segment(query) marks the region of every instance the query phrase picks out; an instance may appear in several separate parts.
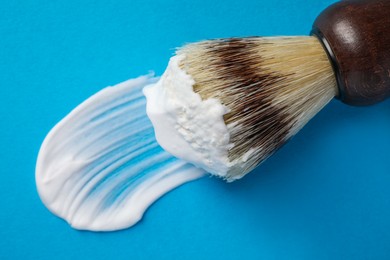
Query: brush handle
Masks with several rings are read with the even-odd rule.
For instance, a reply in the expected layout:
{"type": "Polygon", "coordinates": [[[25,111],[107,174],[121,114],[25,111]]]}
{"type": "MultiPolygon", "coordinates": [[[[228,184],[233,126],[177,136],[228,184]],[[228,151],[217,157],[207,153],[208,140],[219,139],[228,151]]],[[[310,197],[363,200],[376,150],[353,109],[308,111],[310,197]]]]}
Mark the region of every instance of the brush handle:
{"type": "Polygon", "coordinates": [[[318,37],[326,50],[334,69],[336,76],[339,89],[339,98],[345,103],[352,105],[368,105],[380,102],[390,96],[390,0],[345,0],[336,3],[324,10],[318,17],[314,23],[312,34],[318,37]]]}

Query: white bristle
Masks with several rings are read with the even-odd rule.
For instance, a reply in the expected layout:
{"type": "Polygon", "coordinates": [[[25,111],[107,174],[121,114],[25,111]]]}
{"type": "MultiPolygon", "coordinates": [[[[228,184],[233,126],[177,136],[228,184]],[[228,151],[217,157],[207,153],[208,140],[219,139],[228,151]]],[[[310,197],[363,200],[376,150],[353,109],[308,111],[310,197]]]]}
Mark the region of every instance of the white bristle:
{"type": "Polygon", "coordinates": [[[299,37],[266,37],[236,38],[205,41],[187,45],[178,50],[178,54],[185,56],[180,65],[195,81],[194,91],[200,94],[203,99],[216,98],[220,100],[222,104],[228,107],[231,111],[223,117],[229,129],[231,141],[234,145],[229,151],[229,160],[233,161],[239,159],[246,162],[232,166],[226,176],[226,180],[234,180],[240,178],[250,171],[267,158],[296,133],[337,94],[337,88],[333,70],[326,54],[321,44],[315,37],[307,36],[299,37]]]}

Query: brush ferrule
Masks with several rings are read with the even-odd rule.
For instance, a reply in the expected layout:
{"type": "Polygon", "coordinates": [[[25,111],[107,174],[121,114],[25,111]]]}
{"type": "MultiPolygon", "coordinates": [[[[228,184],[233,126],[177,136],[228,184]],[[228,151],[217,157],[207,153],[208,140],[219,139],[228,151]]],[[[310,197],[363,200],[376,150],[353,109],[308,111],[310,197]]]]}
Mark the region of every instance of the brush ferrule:
{"type": "Polygon", "coordinates": [[[335,75],[338,89],[338,92],[336,98],[342,100],[344,100],[345,96],[345,86],[342,81],[341,78],[340,72],[339,65],[336,58],[331,46],[328,41],[322,33],[318,28],[313,28],[310,34],[316,37],[319,41],[323,47],[328,57],[335,75]]]}

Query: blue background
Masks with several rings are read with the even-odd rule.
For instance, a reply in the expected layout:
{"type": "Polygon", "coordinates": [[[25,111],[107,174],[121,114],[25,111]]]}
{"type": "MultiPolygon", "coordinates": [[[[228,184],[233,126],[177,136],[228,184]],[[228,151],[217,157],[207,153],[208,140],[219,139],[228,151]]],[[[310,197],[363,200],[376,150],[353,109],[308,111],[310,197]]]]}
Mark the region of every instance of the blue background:
{"type": "Polygon", "coordinates": [[[0,3],[0,122],[1,126],[0,173],[0,259],[245,259],[390,259],[390,100],[372,107],[356,108],[333,101],[278,153],[242,181],[226,184],[216,178],[205,178],[178,188],[161,199],[147,211],[142,221],[133,228],[118,232],[106,233],[81,232],[72,229],[62,220],[49,213],[40,201],[35,189],[34,172],[36,157],[41,143],[52,126],[83,100],[107,85],[111,85],[153,70],[161,75],[174,48],[185,43],[209,38],[254,35],[304,35],[309,32],[313,21],[320,11],[333,1],[324,0],[308,1],[275,0],[271,1],[250,0],[152,1],[139,0],[117,1],[78,1],[11,0],[0,3]]]}

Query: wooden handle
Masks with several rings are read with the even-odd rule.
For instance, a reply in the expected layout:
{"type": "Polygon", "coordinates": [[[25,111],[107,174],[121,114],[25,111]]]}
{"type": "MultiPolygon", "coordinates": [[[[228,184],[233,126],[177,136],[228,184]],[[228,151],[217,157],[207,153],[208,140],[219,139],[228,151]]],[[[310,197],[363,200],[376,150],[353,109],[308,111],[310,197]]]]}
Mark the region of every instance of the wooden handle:
{"type": "Polygon", "coordinates": [[[367,105],[376,103],[390,97],[390,0],[345,0],[335,3],[329,7],[320,14],[314,23],[312,34],[318,37],[326,50],[334,68],[337,79],[339,90],[339,99],[348,104],[353,105],[367,105]]]}

